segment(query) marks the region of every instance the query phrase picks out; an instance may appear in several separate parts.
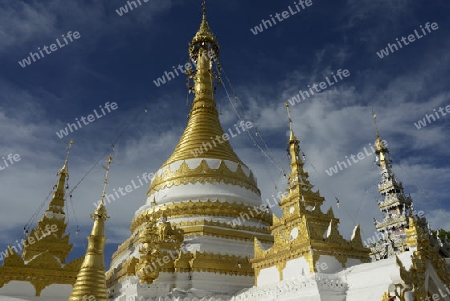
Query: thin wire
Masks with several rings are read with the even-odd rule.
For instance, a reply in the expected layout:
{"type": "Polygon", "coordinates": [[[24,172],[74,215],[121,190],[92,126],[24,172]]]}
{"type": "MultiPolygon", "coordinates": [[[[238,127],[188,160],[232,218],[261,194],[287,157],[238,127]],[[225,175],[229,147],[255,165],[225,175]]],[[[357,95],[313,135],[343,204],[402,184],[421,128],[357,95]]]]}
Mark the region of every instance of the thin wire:
{"type": "MultiPolygon", "coordinates": [[[[244,112],[244,116],[250,116],[250,115],[243,104],[242,103],[229,79],[224,69],[222,68],[223,73],[226,79],[228,84],[234,95],[236,100],[240,103],[240,106],[244,112]]],[[[268,146],[264,140],[261,135],[259,135],[260,139],[264,144],[269,152],[270,152],[272,156],[277,162],[281,167],[282,165],[278,160],[277,158],[268,146]]]]}
{"type": "Polygon", "coordinates": [[[52,193],[53,193],[54,189],[53,187],[45,199],[27,222],[24,227],[25,230],[29,230],[25,228],[29,228],[31,224],[33,224],[36,219],[37,215],[38,216],[42,209],[44,207],[52,193]]]}
{"type": "MultiPolygon", "coordinates": [[[[354,218],[345,210],[345,205],[342,209],[347,216],[353,221],[353,226],[359,225],[358,224],[354,218]]],[[[314,165],[305,159],[307,162],[313,169],[316,173],[319,178],[320,175],[317,170],[314,166],[314,165]]],[[[337,197],[335,193],[333,192],[331,192],[335,198],[336,200],[337,198],[337,197]]],[[[339,210],[342,210],[340,209],[342,208],[338,207],[339,210]]]]}
{"type": "MultiPolygon", "coordinates": [[[[259,144],[255,139],[250,132],[250,130],[246,130],[247,134],[250,138],[254,144],[274,166],[278,169],[285,175],[286,175],[286,173],[276,157],[267,145],[263,139],[260,133],[257,135],[264,144],[269,153],[271,153],[271,154],[274,159],[273,161],[269,156],[259,144]]],[[[233,102],[227,89],[225,84],[224,83],[223,87],[226,93],[228,99],[235,113],[238,117],[240,121],[244,121],[236,106],[233,102]]],[[[242,110],[244,111],[244,115],[249,116],[249,115],[242,104],[239,99],[224,70],[221,68],[230,87],[230,88],[235,96],[235,99],[240,102],[242,110]]],[[[217,67],[216,69],[220,78],[220,71],[217,67]]]]}
{"type": "MultiPolygon", "coordinates": [[[[245,246],[242,254],[245,256],[241,259],[243,259],[248,257],[246,253],[249,247],[253,242],[256,236],[257,235],[252,235],[252,238],[245,242],[244,244],[245,246]]],[[[229,100],[240,120],[241,121],[243,120],[242,119],[231,100],[228,92],[224,84],[223,87],[229,100]]],[[[271,161],[270,159],[264,151],[257,143],[251,135],[248,130],[246,131],[251,139],[255,144],[267,158],[271,161]]],[[[256,225],[255,228],[258,228],[260,225],[264,216],[264,210],[260,215],[260,216],[256,225]]],[[[233,270],[233,272],[234,272],[243,267],[239,267],[239,263],[240,265],[239,259],[233,270]]],[[[219,79],[220,77],[220,72],[218,68],[216,68],[218,73],[219,79]]],[[[214,89],[213,83],[211,81],[211,89],[214,89]]],[[[276,186],[276,182],[272,180],[275,186],[276,186]]],[[[243,225],[245,225],[245,221],[243,218],[243,225]]],[[[252,210],[251,206],[248,211],[252,210]]],[[[283,172],[283,170],[280,171],[283,172]]],[[[217,66],[217,61],[216,64],[217,66]]],[[[249,221],[251,220],[250,218],[249,221]]]]}
{"type": "MultiPolygon", "coordinates": [[[[147,111],[147,107],[151,102],[158,94],[158,92],[154,92],[149,98],[149,100],[139,109],[137,113],[130,118],[128,123],[127,124],[122,130],[111,144],[88,171],[78,182],[74,187],[69,193],[70,194],[74,193],[73,192],[79,185],[92,171],[98,164],[106,155],[108,153],[112,150],[114,150],[114,146],[116,145],[119,140],[125,133],[132,124],[136,122],[143,112],[145,114],[147,111]]],[[[185,53],[179,60],[179,65],[186,57],[185,53]]]]}
{"type": "MultiPolygon", "coordinates": [[[[360,202],[355,219],[358,220],[359,214],[361,213],[361,209],[364,202],[366,198],[369,194],[369,185],[368,183],[365,190],[365,194],[364,192],[363,197],[360,202]]],[[[369,177],[370,175],[368,171],[366,181],[367,184],[369,181],[369,177]]],[[[361,233],[364,234],[363,230],[361,228],[361,233]]],[[[373,187],[372,185],[371,187],[373,187]]]]}
{"type": "MultiPolygon", "coordinates": [[[[83,176],[77,183],[69,192],[69,195],[73,194],[73,191],[78,188],[78,187],[83,181],[92,171],[105,156],[112,151],[114,151],[115,146],[119,140],[133,123],[136,122],[143,112],[145,115],[147,108],[146,110],[147,102],[143,107],[139,109],[138,113],[132,116],[127,124],[119,133],[108,148],[103,152],[92,166],[83,176]]],[[[149,98],[152,99],[153,97],[149,98]]]]}
{"type": "MultiPolygon", "coordinates": [[[[270,162],[284,174],[285,174],[283,169],[276,164],[268,155],[257,142],[254,138],[250,133],[250,131],[246,131],[248,135],[254,144],[264,155],[270,162]]],[[[224,89],[226,93],[227,97],[230,101],[230,103],[232,106],[236,114],[239,118],[240,121],[243,121],[242,117],[240,115],[237,111],[236,108],[230,99],[229,93],[228,92],[225,86],[224,85],[224,89]]]]}

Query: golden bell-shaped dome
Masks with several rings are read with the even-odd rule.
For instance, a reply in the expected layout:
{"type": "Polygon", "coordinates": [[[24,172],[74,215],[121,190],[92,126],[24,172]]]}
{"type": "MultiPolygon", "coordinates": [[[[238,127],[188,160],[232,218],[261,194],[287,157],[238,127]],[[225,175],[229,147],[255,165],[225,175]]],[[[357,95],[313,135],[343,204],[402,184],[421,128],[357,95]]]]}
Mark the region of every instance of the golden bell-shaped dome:
{"type": "Polygon", "coordinates": [[[243,186],[259,194],[255,179],[250,171],[234,152],[228,140],[236,133],[236,129],[230,129],[226,133],[221,127],[214,97],[214,90],[213,61],[218,62],[218,50],[219,46],[215,37],[212,33],[207,22],[205,8],[203,8],[203,17],[200,28],[194,37],[190,47],[191,58],[196,61],[196,72],[192,76],[194,83],[194,90],[195,96],[190,113],[188,124],[173,153],[161,167],[150,186],[147,196],[151,196],[155,192],[181,183],[185,184],[204,181],[207,176],[209,182],[236,184],[243,186]],[[211,54],[214,54],[214,58],[210,58],[211,54]]]}

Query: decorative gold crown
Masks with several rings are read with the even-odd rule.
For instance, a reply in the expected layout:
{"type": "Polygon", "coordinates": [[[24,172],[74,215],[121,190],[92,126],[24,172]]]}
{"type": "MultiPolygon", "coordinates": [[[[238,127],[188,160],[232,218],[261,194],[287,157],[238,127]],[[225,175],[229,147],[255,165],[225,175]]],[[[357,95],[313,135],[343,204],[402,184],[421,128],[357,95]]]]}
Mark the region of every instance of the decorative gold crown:
{"type": "Polygon", "coordinates": [[[236,171],[232,171],[226,164],[225,161],[221,160],[219,167],[216,169],[209,167],[206,161],[203,158],[197,167],[191,169],[185,161],[183,161],[179,168],[173,172],[168,165],[161,175],[157,173],[148,190],[147,197],[156,192],[162,189],[174,186],[185,185],[189,183],[220,183],[236,185],[247,188],[260,195],[260,191],[257,186],[255,178],[252,172],[250,170],[248,177],[245,173],[240,163],[235,163],[237,166],[236,171]]]}

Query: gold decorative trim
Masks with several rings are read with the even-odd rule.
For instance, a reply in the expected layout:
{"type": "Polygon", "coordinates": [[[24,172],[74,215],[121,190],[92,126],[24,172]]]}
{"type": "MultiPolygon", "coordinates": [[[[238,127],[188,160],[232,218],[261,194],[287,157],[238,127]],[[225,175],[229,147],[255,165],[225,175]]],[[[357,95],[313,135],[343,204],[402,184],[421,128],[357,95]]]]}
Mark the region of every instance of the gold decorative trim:
{"type": "Polygon", "coordinates": [[[4,260],[3,266],[0,267],[0,288],[12,281],[21,281],[30,283],[35,287],[35,296],[40,296],[43,289],[53,284],[67,284],[74,285],[77,275],[82,263],[83,257],[74,260],[62,268],[56,258],[47,251],[39,255],[33,260],[27,264],[22,259],[16,252],[11,250],[13,253],[4,260]]]}
{"type": "Polygon", "coordinates": [[[254,273],[250,263],[248,257],[234,256],[226,255],[195,251],[192,257],[189,262],[190,268],[191,271],[202,272],[211,272],[215,273],[232,275],[241,276],[254,276],[254,273]]]}
{"type": "Polygon", "coordinates": [[[167,216],[168,219],[176,218],[202,216],[240,218],[245,213],[249,216],[250,220],[270,224],[271,221],[270,214],[264,211],[259,211],[259,214],[253,212],[253,216],[247,213],[255,207],[236,203],[221,202],[218,200],[213,201],[209,200],[205,201],[194,201],[190,200],[186,202],[172,203],[150,208],[138,214],[133,220],[130,227],[131,232],[133,232],[139,227],[152,218],[161,218],[163,214],[167,216]]]}
{"type": "Polygon", "coordinates": [[[249,233],[241,232],[237,230],[231,229],[219,229],[214,226],[210,226],[199,223],[199,224],[183,227],[181,224],[177,224],[184,230],[185,236],[200,235],[205,235],[224,238],[242,240],[248,241],[252,241],[254,237],[255,237],[266,243],[273,243],[273,238],[269,233],[265,234],[249,233]]]}
{"type": "Polygon", "coordinates": [[[147,193],[147,197],[162,189],[169,188],[175,186],[197,183],[220,183],[236,185],[249,189],[260,195],[260,192],[258,188],[252,172],[247,177],[243,170],[241,163],[234,163],[238,165],[236,171],[231,171],[223,160],[220,163],[219,167],[216,169],[209,167],[206,161],[203,158],[197,167],[190,169],[187,163],[184,160],[176,171],[172,171],[167,165],[164,171],[160,176],[157,172],[154,178],[147,193]]]}
{"type": "MultiPolygon", "coordinates": [[[[172,223],[178,227],[184,227],[182,228],[196,226],[202,225],[201,226],[217,227],[224,228],[232,230],[239,231],[256,232],[261,234],[261,236],[266,235],[272,237],[270,233],[269,228],[267,225],[267,229],[260,227],[253,226],[235,225],[234,226],[229,223],[223,222],[204,220],[206,219],[203,219],[199,220],[186,222],[182,222],[172,223]]],[[[273,241],[273,237],[271,240],[273,241]]]]}

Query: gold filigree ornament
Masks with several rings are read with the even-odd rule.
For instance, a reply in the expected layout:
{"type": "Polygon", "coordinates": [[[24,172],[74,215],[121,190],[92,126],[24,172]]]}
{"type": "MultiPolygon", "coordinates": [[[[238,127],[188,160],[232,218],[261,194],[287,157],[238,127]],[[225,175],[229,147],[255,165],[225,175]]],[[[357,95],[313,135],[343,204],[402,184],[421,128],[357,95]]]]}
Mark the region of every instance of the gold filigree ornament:
{"type": "Polygon", "coordinates": [[[153,218],[148,221],[142,229],[139,235],[139,240],[140,244],[139,249],[140,256],[139,260],[136,264],[136,274],[143,284],[144,283],[151,284],[159,275],[160,271],[175,271],[174,262],[178,255],[181,244],[184,240],[183,231],[172,226],[165,215],[164,215],[158,220],[153,218]]]}
{"type": "Polygon", "coordinates": [[[161,175],[156,174],[150,186],[147,196],[148,197],[159,190],[176,186],[197,183],[220,183],[236,185],[249,189],[260,195],[260,192],[258,188],[252,172],[247,176],[244,171],[241,164],[237,164],[237,168],[236,171],[232,171],[222,159],[218,168],[210,168],[205,160],[203,158],[197,167],[191,169],[184,160],[178,169],[173,172],[169,166],[166,167],[161,175]]]}

